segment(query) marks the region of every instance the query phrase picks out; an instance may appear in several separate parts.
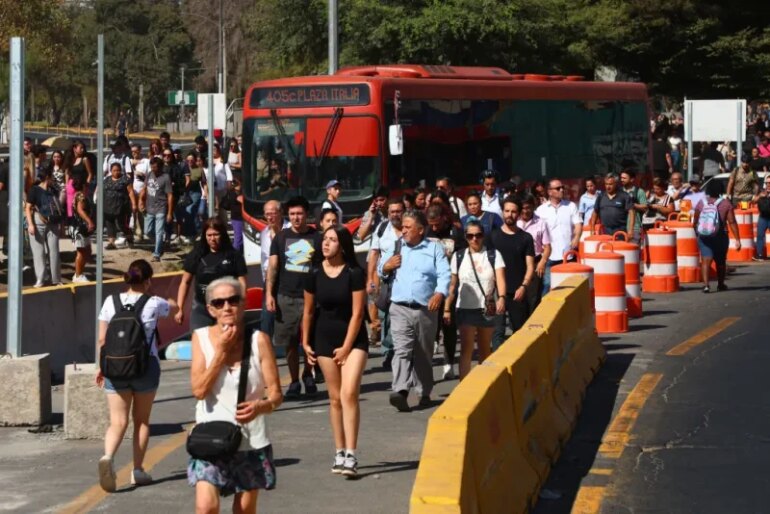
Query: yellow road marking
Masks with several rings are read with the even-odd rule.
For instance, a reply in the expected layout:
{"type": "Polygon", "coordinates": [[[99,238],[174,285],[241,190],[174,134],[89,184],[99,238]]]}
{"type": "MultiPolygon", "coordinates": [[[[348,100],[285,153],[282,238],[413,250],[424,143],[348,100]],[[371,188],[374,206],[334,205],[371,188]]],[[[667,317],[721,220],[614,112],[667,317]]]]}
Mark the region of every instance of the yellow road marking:
{"type": "MultiPolygon", "coordinates": [[[[160,462],[176,450],[185,444],[188,431],[194,424],[184,425],[182,432],[175,434],[147,450],[143,464],[145,471],[149,472],[160,462]]],[[[76,514],[88,512],[96,506],[111,493],[104,492],[98,484],[91,487],[78,496],[60,510],[57,514],[76,514]]],[[[133,463],[129,463],[118,471],[116,481],[118,490],[130,484],[130,475],[133,468],[133,463]]],[[[281,385],[286,387],[291,381],[290,375],[281,377],[281,385]]]]}
{"type": "Polygon", "coordinates": [[[587,486],[580,488],[572,508],[572,514],[595,514],[600,512],[602,502],[605,495],[606,487],[587,486]]]}
{"type": "Polygon", "coordinates": [[[680,356],[685,354],[691,349],[699,345],[718,334],[741,319],[740,317],[726,317],[699,332],[693,336],[673,348],[666,353],[667,356],[680,356]]]}
{"type": "Polygon", "coordinates": [[[625,400],[604,436],[598,451],[604,456],[610,458],[619,458],[627,444],[636,421],[642,408],[653,391],[662,378],[662,374],[644,374],[625,400]]]}
{"type": "MultiPolygon", "coordinates": [[[[173,435],[147,451],[144,462],[144,469],[149,472],[160,462],[170,454],[184,444],[186,440],[188,429],[193,425],[185,425],[182,432],[173,435]]],[[[73,500],[63,508],[59,510],[59,514],[72,514],[88,512],[96,506],[110,494],[102,490],[98,484],[91,487],[73,500]]],[[[133,468],[133,463],[129,463],[122,468],[117,473],[117,488],[120,489],[130,484],[130,475],[133,468]]]]}
{"type": "Polygon", "coordinates": [[[612,469],[604,468],[592,468],[589,472],[590,474],[607,476],[611,475],[613,471],[612,469]]]}

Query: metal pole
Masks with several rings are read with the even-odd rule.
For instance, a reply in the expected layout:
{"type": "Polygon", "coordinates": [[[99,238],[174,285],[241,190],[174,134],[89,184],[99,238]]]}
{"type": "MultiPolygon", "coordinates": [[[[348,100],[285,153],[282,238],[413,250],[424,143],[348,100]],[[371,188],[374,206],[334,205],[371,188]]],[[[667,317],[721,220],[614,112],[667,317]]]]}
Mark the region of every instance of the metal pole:
{"type": "Polygon", "coordinates": [[[334,75],[338,68],[338,25],[337,0],[329,0],[328,9],[328,57],[329,65],[328,67],[329,75],[334,75]]]}
{"type": "Polygon", "coordinates": [[[687,138],[687,180],[689,181],[694,173],[693,168],[693,125],[692,106],[692,102],[685,99],[685,119],[687,127],[686,140],[687,138]]]}
{"type": "Polygon", "coordinates": [[[223,69],[222,65],[223,45],[223,0],[219,0],[219,19],[218,42],[218,67],[217,65],[218,73],[218,92],[223,94],[223,69]]]}
{"type": "Polygon", "coordinates": [[[214,218],[215,206],[215,189],[214,168],[213,157],[215,140],[214,137],[214,95],[212,94],[207,95],[208,105],[208,168],[207,172],[208,194],[208,215],[210,218],[214,218]]]}
{"type": "Polygon", "coordinates": [[[182,98],[180,104],[180,124],[179,131],[183,133],[182,125],[184,122],[184,112],[185,102],[184,87],[185,65],[180,66],[181,78],[181,82],[182,98]]]}
{"type": "Polygon", "coordinates": [[[139,83],[139,87],[139,130],[140,132],[144,131],[144,113],[143,84],[139,83]]]}
{"type": "Polygon", "coordinates": [[[227,70],[226,47],[226,30],[223,23],[222,30],[222,53],[221,60],[222,58],[223,82],[223,89],[222,91],[225,95],[225,105],[227,105],[227,96],[226,98],[227,90],[227,70]]]}
{"type": "Polygon", "coordinates": [[[743,117],[743,111],[744,111],[742,102],[739,100],[736,102],[737,106],[737,131],[736,142],[737,140],[736,149],[736,168],[741,166],[741,160],[743,149],[743,132],[744,128],[743,117]]]}
{"type": "Polygon", "coordinates": [[[98,60],[97,129],[97,189],[98,193],[97,200],[96,247],[96,277],[95,300],[95,361],[99,361],[99,328],[98,317],[102,306],[103,288],[103,225],[104,217],[103,206],[103,196],[104,174],[102,168],[104,156],[104,35],[99,33],[97,42],[98,60]]]}
{"type": "Polygon", "coordinates": [[[23,38],[13,37],[11,41],[10,54],[10,149],[10,159],[9,222],[8,233],[9,239],[8,272],[7,323],[6,333],[7,341],[7,351],[14,357],[21,356],[23,253],[22,213],[23,209],[22,201],[24,182],[24,157],[23,153],[25,71],[25,42],[23,38]]]}

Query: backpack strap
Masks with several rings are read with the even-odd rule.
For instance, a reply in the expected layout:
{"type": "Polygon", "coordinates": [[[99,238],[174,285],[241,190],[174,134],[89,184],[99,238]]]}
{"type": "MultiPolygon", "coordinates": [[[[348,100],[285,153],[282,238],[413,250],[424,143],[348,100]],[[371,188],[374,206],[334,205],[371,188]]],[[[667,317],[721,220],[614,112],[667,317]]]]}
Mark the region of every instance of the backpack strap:
{"type": "Polygon", "coordinates": [[[377,234],[378,238],[382,238],[389,224],[389,220],[385,220],[380,223],[380,224],[377,229],[377,234]]]}
{"type": "Polygon", "coordinates": [[[245,331],[245,336],[243,344],[243,349],[241,365],[239,377],[237,401],[236,406],[245,400],[246,391],[248,380],[248,374],[250,363],[252,340],[254,332],[254,328],[247,328],[245,331]]]}
{"type": "Polygon", "coordinates": [[[466,248],[461,248],[463,249],[459,249],[456,253],[457,259],[457,272],[459,276],[459,274],[460,268],[466,252],[466,248]]]}
{"type": "Polygon", "coordinates": [[[114,307],[116,313],[122,310],[123,308],[123,304],[120,298],[120,293],[112,294],[112,298],[114,307]]]}

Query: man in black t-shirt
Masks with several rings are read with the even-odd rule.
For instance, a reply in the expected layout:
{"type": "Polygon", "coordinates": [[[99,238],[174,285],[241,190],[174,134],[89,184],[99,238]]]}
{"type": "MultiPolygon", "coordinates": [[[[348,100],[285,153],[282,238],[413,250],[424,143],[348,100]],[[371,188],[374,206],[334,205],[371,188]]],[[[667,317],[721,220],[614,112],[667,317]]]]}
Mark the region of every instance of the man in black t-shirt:
{"type": "Polygon", "coordinates": [[[760,157],[759,150],[756,146],[751,149],[751,159],[749,163],[750,169],[756,172],[768,170],[768,159],[760,157]]]}
{"type": "MultiPolygon", "coordinates": [[[[286,400],[299,398],[301,391],[299,372],[299,339],[304,307],[304,292],[305,280],[310,272],[315,248],[315,229],[307,225],[309,202],[305,198],[299,196],[289,199],[286,205],[290,226],[279,233],[272,241],[266,288],[266,309],[275,313],[274,341],[276,345],[283,345],[286,349],[286,358],[291,378],[291,383],[285,395],[286,400]]],[[[318,392],[312,374],[312,370],[306,360],[302,378],[306,394],[313,395],[318,392]]]]}
{"type": "MultiPolygon", "coordinates": [[[[532,279],[535,267],[534,262],[535,258],[534,241],[531,235],[517,226],[517,221],[522,208],[520,200],[509,196],[504,199],[502,207],[504,226],[492,232],[487,241],[490,246],[499,251],[505,263],[506,295],[506,310],[514,333],[522,327],[529,315],[526,289],[532,279]]],[[[505,330],[505,316],[500,316],[492,341],[493,348],[497,348],[504,340],[505,330]]]]}
{"type": "Polygon", "coordinates": [[[655,139],[652,144],[652,153],[653,171],[656,177],[660,177],[667,180],[669,176],[673,171],[673,163],[671,153],[671,147],[665,139],[665,132],[661,130],[656,132],[655,139]]]}

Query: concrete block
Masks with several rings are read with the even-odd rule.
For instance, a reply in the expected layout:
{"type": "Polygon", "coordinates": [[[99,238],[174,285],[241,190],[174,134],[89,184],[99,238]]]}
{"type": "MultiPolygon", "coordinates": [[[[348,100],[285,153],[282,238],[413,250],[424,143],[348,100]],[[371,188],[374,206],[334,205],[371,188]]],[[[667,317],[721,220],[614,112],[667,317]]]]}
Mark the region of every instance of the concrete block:
{"type": "MultiPolygon", "coordinates": [[[[102,439],[109,424],[109,412],[105,392],[95,384],[97,365],[93,363],[89,364],[70,364],[65,367],[64,424],[65,438],[70,439],[102,439]]],[[[126,437],[132,437],[133,425],[129,418],[129,426],[126,431],[126,437]]]]}
{"type": "Polygon", "coordinates": [[[52,413],[51,394],[51,375],[49,354],[23,356],[18,358],[4,358],[0,359],[0,417],[0,426],[38,426],[47,423],[50,419],[52,413]]]}

